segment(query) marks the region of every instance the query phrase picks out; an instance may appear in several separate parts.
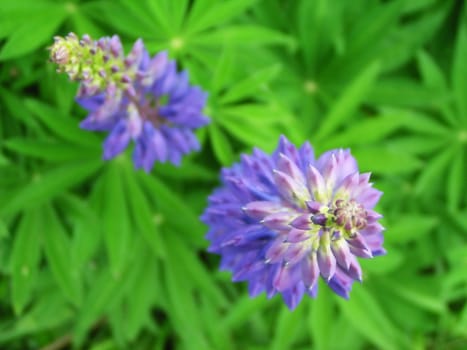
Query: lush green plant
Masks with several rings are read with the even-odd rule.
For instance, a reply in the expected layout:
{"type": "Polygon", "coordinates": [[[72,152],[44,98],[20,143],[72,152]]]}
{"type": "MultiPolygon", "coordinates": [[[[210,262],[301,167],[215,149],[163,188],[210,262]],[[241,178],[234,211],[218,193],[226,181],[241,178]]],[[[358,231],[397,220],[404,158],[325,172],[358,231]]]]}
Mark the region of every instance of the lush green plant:
{"type": "Polygon", "coordinates": [[[97,350],[124,349],[386,349],[465,349],[467,345],[467,185],[467,5],[461,0],[339,0],[163,0],[121,1],[0,0],[0,349],[77,348],[97,350]],[[199,219],[208,195],[218,184],[219,169],[238,160],[241,152],[250,152],[254,145],[272,152],[281,133],[298,145],[308,139],[319,152],[336,147],[351,148],[363,171],[371,171],[378,188],[385,191],[377,211],[384,213],[386,256],[363,261],[364,284],[355,286],[347,302],[323,287],[316,299],[307,298],[291,313],[278,298],[249,298],[244,284],[232,284],[228,273],[218,272],[218,257],[206,254],[205,227],[199,219]],[[158,163],[150,174],[134,170],[129,152],[105,163],[101,158],[103,136],[79,129],[78,123],[86,114],[74,101],[77,85],[55,71],[55,66],[46,60],[53,36],[71,32],[99,37],[118,33],[127,49],[138,38],[142,38],[152,54],[165,49],[190,73],[191,81],[210,93],[206,112],[212,123],[197,132],[203,149],[184,158],[181,167],[158,163]]]}

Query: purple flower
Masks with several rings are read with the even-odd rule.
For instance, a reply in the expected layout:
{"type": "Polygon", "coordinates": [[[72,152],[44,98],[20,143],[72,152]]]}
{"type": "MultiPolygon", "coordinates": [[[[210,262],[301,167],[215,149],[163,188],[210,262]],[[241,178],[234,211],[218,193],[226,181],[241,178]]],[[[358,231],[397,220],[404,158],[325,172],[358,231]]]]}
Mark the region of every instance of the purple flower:
{"type": "Polygon", "coordinates": [[[67,73],[71,79],[81,82],[77,98],[77,102],[90,113],[79,125],[84,129],[110,132],[104,143],[104,159],[110,159],[123,152],[130,142],[134,142],[133,160],[136,168],[142,168],[149,173],[156,161],[179,164],[183,155],[199,149],[200,145],[192,131],[207,124],[210,120],[202,114],[207,95],[198,87],[189,85],[188,72],[177,72],[175,61],[169,59],[166,51],[150,57],[141,40],[136,41],[129,54],[125,56],[119,36],[105,37],[95,41],[85,34],[81,40],[71,32],[66,38],[56,37],[55,42],[50,49],[51,60],[58,64],[58,71],[67,73]]]}
{"type": "Polygon", "coordinates": [[[348,298],[354,280],[362,281],[362,272],[356,257],[370,258],[384,254],[382,228],[378,221],[381,215],[372,210],[382,193],[371,186],[368,173],[360,174],[355,160],[348,150],[331,150],[315,159],[312,147],[306,142],[299,150],[285,138],[281,137],[277,150],[270,156],[255,148],[252,156],[242,155],[241,162],[222,170],[222,185],[209,198],[209,205],[201,218],[209,227],[207,238],[210,242],[209,251],[221,255],[221,269],[233,271],[233,281],[248,281],[250,297],[265,291],[269,298],[280,292],[289,308],[294,309],[305,294],[316,296],[319,275],[340,296],[348,298]]]}

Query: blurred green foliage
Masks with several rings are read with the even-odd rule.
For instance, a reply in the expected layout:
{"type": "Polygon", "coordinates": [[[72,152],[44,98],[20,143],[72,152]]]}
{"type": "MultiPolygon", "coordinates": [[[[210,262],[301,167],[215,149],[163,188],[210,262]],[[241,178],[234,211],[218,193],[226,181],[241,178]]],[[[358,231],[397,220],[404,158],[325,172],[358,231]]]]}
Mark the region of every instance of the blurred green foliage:
{"type": "Polygon", "coordinates": [[[0,0],[0,348],[12,350],[78,348],[96,350],[131,349],[255,349],[467,349],[467,2],[448,0],[143,0],[139,1],[71,0],[0,0]],[[277,297],[268,301],[264,295],[250,300],[244,284],[231,284],[229,274],[217,272],[218,257],[206,254],[205,228],[198,219],[208,195],[217,184],[219,169],[239,160],[239,154],[257,146],[269,152],[276,146],[279,134],[285,134],[298,145],[309,139],[319,153],[333,147],[351,148],[363,171],[372,171],[376,185],[385,193],[377,210],[385,214],[387,256],[363,261],[364,284],[354,286],[349,302],[334,296],[323,284],[316,299],[305,299],[292,314],[277,297]],[[203,151],[185,158],[180,168],[158,163],[150,175],[133,169],[128,153],[108,162],[101,161],[101,136],[77,128],[85,112],[73,103],[77,86],[55,72],[46,49],[54,36],[72,32],[98,37],[118,33],[127,47],[141,37],[152,53],[165,49],[190,73],[191,81],[209,91],[208,114],[213,122],[198,134],[203,151]]]}

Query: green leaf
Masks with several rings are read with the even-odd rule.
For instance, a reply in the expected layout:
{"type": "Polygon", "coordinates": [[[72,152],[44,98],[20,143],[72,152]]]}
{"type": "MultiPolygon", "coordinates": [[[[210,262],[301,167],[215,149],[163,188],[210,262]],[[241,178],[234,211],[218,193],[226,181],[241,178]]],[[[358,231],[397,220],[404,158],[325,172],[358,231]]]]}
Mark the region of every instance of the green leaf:
{"type": "Polygon", "coordinates": [[[465,185],[465,156],[463,148],[459,147],[457,154],[455,154],[448,174],[447,181],[447,193],[448,205],[449,209],[453,210],[460,209],[461,203],[463,198],[465,185]]]}
{"type": "Polygon", "coordinates": [[[59,162],[73,159],[98,158],[101,152],[100,150],[95,150],[79,148],[74,145],[59,143],[55,141],[51,141],[37,140],[18,137],[6,140],[4,145],[8,148],[14,151],[29,157],[34,157],[53,162],[59,162]]]}
{"type": "Polygon", "coordinates": [[[294,39],[280,32],[268,28],[255,25],[233,25],[227,27],[197,35],[196,37],[190,38],[190,44],[202,47],[211,46],[232,45],[230,46],[261,45],[282,45],[287,47],[290,49],[295,49],[296,43],[294,39]]]}
{"type": "Polygon", "coordinates": [[[150,16],[158,23],[158,27],[165,35],[169,37],[176,33],[179,28],[175,28],[170,21],[170,17],[166,15],[169,12],[167,6],[169,6],[168,1],[158,1],[148,0],[146,1],[148,9],[150,12],[150,16]]]}
{"type": "Polygon", "coordinates": [[[171,190],[162,182],[158,179],[147,175],[148,174],[139,173],[137,175],[146,188],[147,192],[155,198],[158,205],[158,208],[162,215],[162,220],[166,221],[177,231],[184,233],[184,239],[185,239],[196,247],[204,247],[206,243],[203,238],[205,230],[205,226],[200,221],[198,217],[186,203],[184,199],[171,190]],[[183,221],[179,219],[183,217],[183,221]]]}
{"type": "MultiPolygon", "coordinates": [[[[187,28],[183,26],[184,21],[187,15],[187,11],[189,10],[189,6],[191,6],[191,2],[188,0],[168,0],[170,1],[165,1],[167,5],[166,6],[167,11],[165,13],[169,18],[169,22],[171,25],[178,33],[182,31],[182,28],[186,30],[187,28]]],[[[132,1],[129,2],[133,5],[132,1]]]]}
{"type": "Polygon", "coordinates": [[[171,232],[165,238],[168,246],[170,246],[173,257],[185,270],[183,274],[190,277],[186,279],[192,281],[192,286],[210,298],[210,303],[219,307],[227,307],[227,301],[221,291],[214,282],[211,275],[199,261],[197,256],[193,253],[183,240],[183,235],[179,232],[171,232]]]}
{"type": "Polygon", "coordinates": [[[452,84],[460,117],[464,120],[464,126],[467,126],[467,68],[466,61],[467,63],[467,9],[464,5],[463,13],[460,15],[459,22],[459,27],[457,31],[457,37],[451,76],[452,84]]]}
{"type": "Polygon", "coordinates": [[[187,20],[186,30],[189,35],[195,34],[205,30],[212,26],[221,24],[238,15],[254,4],[258,0],[227,0],[229,1],[216,2],[211,6],[207,8],[201,13],[197,11],[192,11],[187,20]]]}
{"type": "Polygon", "coordinates": [[[413,0],[409,2],[405,2],[403,10],[404,13],[408,13],[420,11],[429,7],[436,3],[436,0],[413,0]]]}
{"type": "MultiPolygon", "coordinates": [[[[363,5],[359,3],[360,10],[365,9],[357,22],[349,29],[350,33],[346,36],[348,45],[344,55],[335,55],[333,59],[326,63],[325,67],[319,72],[320,80],[325,81],[337,81],[341,83],[345,83],[353,76],[363,69],[374,64],[374,60],[381,58],[381,51],[384,47],[385,41],[380,39],[388,36],[388,31],[395,26],[405,0],[397,0],[383,5],[367,4],[363,5]]],[[[392,49],[394,45],[387,45],[392,49]]],[[[380,68],[385,68],[385,65],[380,68]]],[[[348,10],[344,8],[343,11],[348,10]]]]}
{"type": "Polygon", "coordinates": [[[156,256],[160,258],[164,258],[167,250],[162,239],[160,228],[156,223],[156,213],[141,188],[141,186],[134,174],[133,163],[128,162],[124,170],[124,175],[125,187],[128,192],[128,198],[129,214],[130,214],[135,227],[149,245],[156,256]]]}
{"type": "Polygon", "coordinates": [[[430,188],[432,188],[433,184],[440,184],[439,180],[443,178],[443,175],[452,159],[457,152],[457,147],[451,147],[446,149],[442,152],[438,154],[433,158],[430,161],[426,166],[417,181],[415,187],[415,193],[419,195],[426,195],[430,193],[430,188]]]}
{"type": "Polygon", "coordinates": [[[274,336],[269,347],[270,349],[275,350],[279,350],[288,349],[292,348],[294,341],[298,334],[299,327],[297,326],[304,317],[302,310],[304,309],[304,304],[302,303],[292,312],[284,306],[280,312],[277,319],[274,332],[274,336]]]}
{"type": "Polygon", "coordinates": [[[447,85],[445,77],[443,72],[430,55],[425,51],[419,51],[417,55],[417,63],[423,79],[426,85],[430,87],[437,88],[441,90],[447,89],[447,85]]]}
{"type": "Polygon", "coordinates": [[[9,236],[9,230],[5,223],[1,220],[0,221],[0,239],[3,239],[9,236]]]}
{"type": "Polygon", "coordinates": [[[370,144],[374,142],[382,140],[399,128],[403,126],[403,122],[398,118],[393,118],[393,116],[389,114],[385,114],[380,116],[371,118],[361,121],[339,133],[336,134],[331,138],[324,140],[322,147],[324,149],[328,149],[336,147],[350,146],[366,144],[370,144]]]}
{"type": "Polygon", "coordinates": [[[320,283],[319,289],[320,297],[319,302],[313,303],[311,306],[311,311],[308,315],[308,324],[316,350],[326,350],[330,348],[330,339],[334,318],[335,320],[335,304],[333,298],[331,298],[331,291],[321,280],[320,283]]]}
{"type": "Polygon", "coordinates": [[[150,255],[147,254],[142,256],[138,260],[139,267],[138,272],[134,274],[133,283],[129,285],[128,292],[126,298],[129,307],[124,312],[125,322],[125,328],[124,330],[129,340],[133,342],[142,329],[152,323],[150,312],[153,305],[158,295],[158,291],[160,278],[157,274],[157,264],[155,260],[150,258],[150,255]]]}
{"type": "Polygon", "coordinates": [[[421,278],[414,279],[412,278],[409,280],[405,280],[402,284],[400,279],[395,280],[385,279],[381,279],[380,283],[382,283],[385,289],[388,290],[406,300],[410,303],[418,306],[419,307],[434,313],[441,314],[446,311],[446,308],[440,297],[435,295],[433,292],[434,287],[426,282],[421,278]]]}
{"type": "Polygon", "coordinates": [[[54,290],[41,290],[40,297],[27,313],[17,318],[13,324],[10,323],[8,328],[2,327],[0,334],[0,342],[2,345],[16,339],[24,338],[25,339],[32,339],[34,335],[47,330],[52,330],[72,321],[73,313],[62,296],[58,291],[54,290]]]}
{"type": "Polygon", "coordinates": [[[276,128],[270,127],[258,126],[248,115],[241,117],[231,118],[227,115],[219,114],[216,120],[224,129],[248,146],[258,147],[266,151],[271,151],[277,143],[278,136],[280,133],[280,129],[278,125],[276,128]]]}
{"type": "Polygon", "coordinates": [[[271,81],[281,70],[281,66],[275,63],[274,65],[260,70],[251,75],[247,78],[237,83],[229,89],[227,91],[224,95],[220,96],[219,101],[220,104],[227,104],[235,102],[250,96],[264,89],[265,85],[271,81]]]}
{"type": "Polygon", "coordinates": [[[8,111],[9,115],[15,118],[34,130],[40,130],[39,123],[35,118],[31,118],[31,114],[24,104],[24,97],[13,93],[9,90],[5,89],[0,86],[0,96],[2,103],[3,107],[8,111]]]}
{"type": "Polygon", "coordinates": [[[216,66],[211,83],[211,89],[210,89],[213,94],[217,93],[225,86],[226,86],[231,77],[234,66],[234,57],[233,50],[229,46],[225,46],[216,66]]]}
{"type": "Polygon", "coordinates": [[[5,215],[14,213],[18,211],[37,206],[68,189],[80,183],[90,176],[99,169],[101,165],[101,161],[75,161],[70,163],[64,163],[48,171],[41,174],[34,174],[31,183],[25,184],[22,188],[15,190],[14,195],[10,200],[0,204],[0,213],[5,215]]]}
{"type": "Polygon", "coordinates": [[[79,145],[94,149],[100,148],[100,139],[95,135],[87,131],[79,129],[76,120],[75,120],[63,115],[60,111],[40,101],[32,99],[26,99],[24,103],[31,113],[37,117],[56,135],[63,139],[79,145]]]}
{"type": "Polygon", "coordinates": [[[256,315],[268,306],[272,302],[267,299],[265,295],[261,295],[254,298],[252,298],[247,295],[245,295],[236,300],[229,308],[229,312],[219,321],[219,328],[230,330],[232,329],[236,329],[241,326],[242,326],[255,315],[256,315]]]}
{"type": "Polygon", "coordinates": [[[433,36],[445,20],[453,3],[449,1],[439,2],[431,9],[423,14],[423,16],[419,16],[412,20],[396,26],[394,26],[390,42],[383,46],[384,54],[384,66],[385,70],[389,71],[399,67],[408,62],[421,47],[428,45],[433,36]]]}
{"type": "Polygon", "coordinates": [[[404,174],[411,173],[422,167],[423,163],[412,155],[402,150],[392,149],[388,147],[378,146],[371,146],[373,147],[357,148],[353,149],[352,152],[358,160],[360,168],[365,171],[370,171],[375,173],[388,174],[404,174]]]}
{"type": "Polygon", "coordinates": [[[372,86],[380,70],[380,64],[377,62],[373,62],[356,78],[354,80],[333,105],[321,124],[316,136],[317,141],[323,140],[330,136],[337,128],[350,122],[352,115],[365,96],[372,86]]]}
{"type": "Polygon", "coordinates": [[[429,136],[425,135],[421,136],[413,136],[413,133],[408,136],[403,136],[392,139],[386,142],[389,148],[396,150],[399,152],[406,152],[410,154],[415,156],[422,155],[430,155],[439,151],[446,147],[449,141],[445,139],[434,136],[429,136]]]}
{"type": "Polygon", "coordinates": [[[283,107],[273,102],[268,101],[268,103],[244,103],[236,105],[222,106],[222,116],[227,116],[230,118],[235,118],[239,124],[247,120],[259,127],[269,127],[270,125],[279,124],[285,127],[289,128],[294,125],[297,121],[294,115],[283,107]]]}
{"type": "Polygon", "coordinates": [[[387,241],[394,244],[403,243],[416,240],[430,233],[436,226],[439,222],[438,217],[416,214],[411,214],[409,215],[399,215],[396,221],[390,224],[389,228],[385,235],[387,241]]]}
{"type": "Polygon", "coordinates": [[[25,307],[31,300],[33,292],[35,288],[38,268],[38,264],[40,259],[40,246],[41,248],[40,233],[38,230],[40,217],[37,211],[29,211],[24,214],[21,220],[18,228],[15,234],[15,239],[10,260],[12,276],[12,289],[11,293],[13,308],[17,315],[22,313],[25,307]]]}
{"type": "Polygon", "coordinates": [[[69,216],[68,220],[73,230],[73,235],[71,241],[71,264],[70,269],[74,269],[77,271],[83,271],[89,261],[97,250],[100,245],[102,237],[101,229],[101,224],[97,216],[88,199],[83,200],[71,194],[64,194],[57,199],[57,207],[62,209],[69,216]]]}
{"type": "MultiPolygon", "coordinates": [[[[374,259],[360,259],[359,261],[361,266],[364,271],[368,271],[370,275],[386,275],[391,272],[395,271],[400,268],[402,268],[405,259],[404,254],[394,247],[390,247],[386,242],[385,247],[388,252],[386,255],[380,256],[374,259]]],[[[391,239],[386,239],[390,234],[391,236],[392,226],[390,232],[385,232],[386,241],[391,242],[391,239]]]]}
{"type": "Polygon", "coordinates": [[[65,7],[58,7],[55,5],[50,5],[50,7],[44,10],[37,12],[34,17],[26,21],[18,22],[19,26],[8,39],[0,52],[0,60],[6,60],[16,58],[26,54],[34,50],[47,43],[52,43],[51,38],[67,15],[65,11],[65,7]]]}
{"type": "Polygon", "coordinates": [[[91,38],[98,38],[106,35],[105,31],[102,29],[94,22],[84,13],[83,8],[87,4],[81,4],[80,7],[80,11],[72,14],[69,19],[75,29],[75,33],[85,33],[91,36],[91,38]]]}
{"type": "Polygon", "coordinates": [[[132,238],[126,199],[127,195],[123,184],[121,164],[114,162],[108,168],[105,177],[102,195],[105,203],[101,210],[104,237],[109,258],[110,266],[112,273],[117,277],[121,277],[129,258],[132,238]]]}
{"type": "Polygon", "coordinates": [[[217,127],[213,122],[209,126],[209,130],[210,138],[214,153],[217,159],[221,165],[226,166],[231,165],[233,161],[234,157],[233,151],[231,146],[226,136],[221,129],[217,127]]]}
{"type": "Polygon", "coordinates": [[[94,278],[87,295],[86,296],[77,318],[74,330],[74,343],[79,348],[85,338],[86,333],[92,326],[102,322],[101,317],[105,312],[115,306],[115,304],[119,302],[123,296],[122,280],[121,277],[117,278],[107,269],[102,269],[98,276],[94,278]]]}
{"type": "Polygon", "coordinates": [[[198,350],[211,349],[207,342],[205,335],[202,329],[202,325],[198,321],[196,315],[199,314],[197,305],[194,300],[191,291],[189,280],[185,277],[183,265],[182,266],[174,255],[168,253],[166,265],[164,263],[165,276],[163,285],[166,287],[168,301],[167,306],[169,316],[177,333],[183,341],[186,348],[198,350]]]}
{"type": "Polygon", "coordinates": [[[331,37],[333,29],[337,29],[339,25],[338,14],[331,10],[332,6],[330,2],[323,0],[318,1],[300,1],[297,7],[298,27],[298,33],[300,40],[300,44],[303,50],[306,66],[311,76],[316,76],[317,66],[317,62],[321,55],[328,49],[331,44],[331,37]],[[333,21],[336,17],[338,18],[333,21]]]}
{"type": "Polygon", "coordinates": [[[441,105],[450,99],[450,97],[447,91],[439,88],[438,87],[434,88],[424,86],[412,79],[406,77],[402,78],[398,77],[399,78],[387,78],[378,82],[369,92],[368,101],[373,104],[398,106],[403,107],[416,107],[423,108],[441,105]]]}
{"type": "Polygon", "coordinates": [[[110,2],[103,0],[83,3],[80,7],[80,11],[84,13],[88,17],[100,22],[111,23],[113,28],[120,34],[127,34],[130,38],[141,37],[145,37],[162,39],[164,36],[164,28],[158,25],[158,17],[150,16],[150,8],[146,8],[143,1],[133,2],[135,1],[128,1],[110,2]]]}
{"type": "Polygon", "coordinates": [[[44,249],[48,264],[58,285],[64,294],[75,306],[79,306],[82,301],[82,287],[80,279],[79,270],[75,270],[71,262],[71,246],[70,241],[61,222],[60,222],[54,209],[47,204],[41,212],[44,223],[43,229],[44,245],[44,249]]]}
{"type": "Polygon", "coordinates": [[[338,303],[343,314],[352,325],[369,341],[375,345],[380,349],[387,350],[394,350],[402,348],[398,341],[396,327],[386,315],[376,299],[363,287],[355,283],[349,300],[338,299],[338,303]]]}

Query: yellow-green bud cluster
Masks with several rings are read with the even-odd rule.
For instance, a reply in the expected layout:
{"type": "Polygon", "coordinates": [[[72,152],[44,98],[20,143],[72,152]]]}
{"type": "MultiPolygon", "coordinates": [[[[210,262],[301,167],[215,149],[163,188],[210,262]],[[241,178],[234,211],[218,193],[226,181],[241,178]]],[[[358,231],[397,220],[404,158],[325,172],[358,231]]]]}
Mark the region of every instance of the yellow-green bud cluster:
{"type": "Polygon", "coordinates": [[[125,59],[120,41],[117,36],[103,38],[96,41],[92,40],[88,35],[84,35],[80,40],[73,32],[64,37],[54,37],[55,42],[50,48],[50,59],[58,65],[57,71],[66,73],[72,80],[80,81],[88,91],[101,91],[111,85],[124,89],[133,78],[136,72],[136,68],[125,59]]]}

